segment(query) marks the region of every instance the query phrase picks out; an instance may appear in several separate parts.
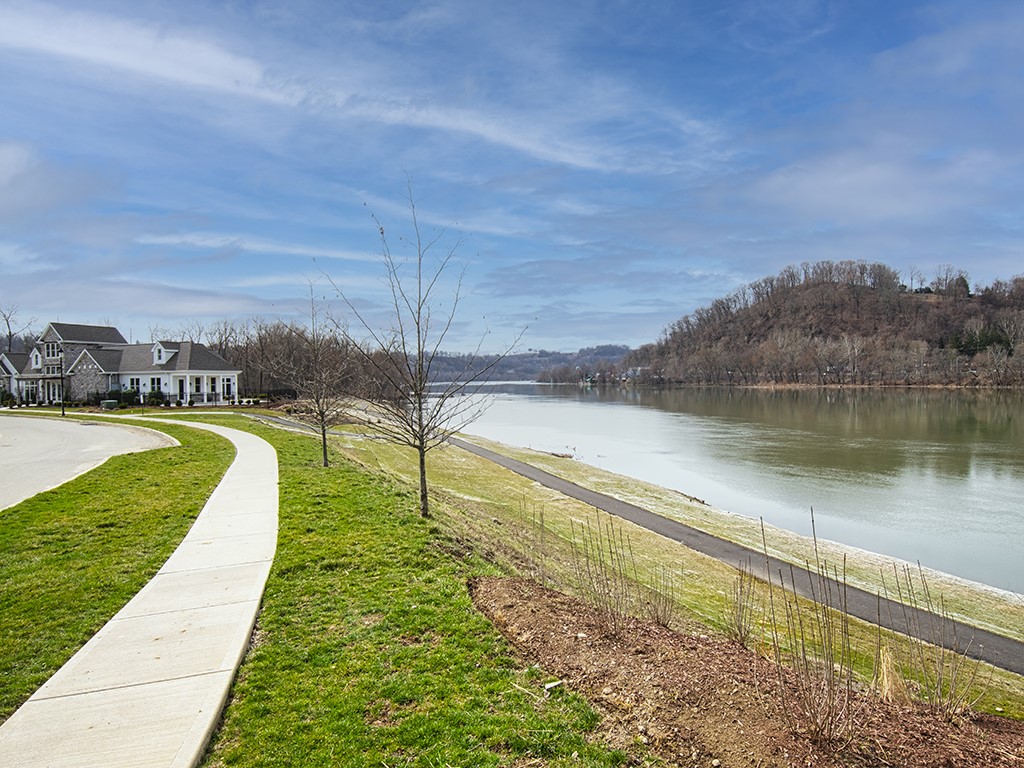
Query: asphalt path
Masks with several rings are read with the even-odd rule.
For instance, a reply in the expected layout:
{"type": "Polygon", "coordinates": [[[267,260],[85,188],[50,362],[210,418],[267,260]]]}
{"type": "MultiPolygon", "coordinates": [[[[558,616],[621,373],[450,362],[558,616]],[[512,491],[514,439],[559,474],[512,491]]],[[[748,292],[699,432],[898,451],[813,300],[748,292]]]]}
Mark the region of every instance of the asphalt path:
{"type": "Polygon", "coordinates": [[[1024,675],[1024,642],[901,604],[867,591],[822,577],[810,571],[656,514],[630,503],[590,490],[533,466],[457,438],[449,438],[452,444],[554,490],[654,532],[735,567],[746,567],[756,577],[793,590],[804,597],[842,609],[849,615],[947,648],[1020,675],[1024,675]]]}
{"type": "Polygon", "coordinates": [[[163,433],[127,425],[118,425],[79,420],[0,414],[0,509],[4,509],[44,491],[58,486],[98,466],[113,456],[175,445],[177,441],[163,433]]]}

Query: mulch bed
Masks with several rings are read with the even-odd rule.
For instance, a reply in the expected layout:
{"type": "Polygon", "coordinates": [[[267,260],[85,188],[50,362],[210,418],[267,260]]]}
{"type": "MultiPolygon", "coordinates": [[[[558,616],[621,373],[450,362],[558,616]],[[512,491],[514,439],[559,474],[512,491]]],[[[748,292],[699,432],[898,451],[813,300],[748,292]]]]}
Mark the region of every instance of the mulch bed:
{"type": "Polygon", "coordinates": [[[618,634],[611,635],[597,613],[582,602],[526,579],[480,578],[469,585],[476,605],[527,659],[560,678],[564,686],[587,697],[603,716],[602,731],[608,743],[634,751],[638,743],[671,765],[731,768],[818,767],[842,766],[920,768],[978,768],[982,766],[1024,768],[1024,722],[978,714],[950,723],[925,706],[888,704],[867,693],[857,693],[853,707],[856,726],[846,744],[819,744],[812,740],[797,718],[781,710],[777,666],[736,643],[701,635],[681,634],[642,620],[630,620],[618,634]]]}

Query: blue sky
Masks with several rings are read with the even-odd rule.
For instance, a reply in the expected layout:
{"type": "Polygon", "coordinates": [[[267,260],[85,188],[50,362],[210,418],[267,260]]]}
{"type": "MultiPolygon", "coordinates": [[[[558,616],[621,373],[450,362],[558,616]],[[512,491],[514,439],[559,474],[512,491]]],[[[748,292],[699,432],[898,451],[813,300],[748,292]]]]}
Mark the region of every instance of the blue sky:
{"type": "Polygon", "coordinates": [[[526,326],[522,347],[568,350],[599,343],[638,344],[656,339],[669,322],[746,283],[801,261],[866,259],[933,276],[938,265],[953,264],[981,284],[1024,273],[1024,5],[1017,2],[876,2],[869,0],[462,2],[265,1],[0,2],[0,306],[17,305],[26,319],[113,323],[138,339],[188,322],[302,317],[311,282],[330,301],[327,275],[376,323],[387,308],[375,214],[398,256],[407,256],[409,179],[424,235],[447,227],[441,246],[456,246],[464,291],[449,349],[500,348],[526,326]]]}

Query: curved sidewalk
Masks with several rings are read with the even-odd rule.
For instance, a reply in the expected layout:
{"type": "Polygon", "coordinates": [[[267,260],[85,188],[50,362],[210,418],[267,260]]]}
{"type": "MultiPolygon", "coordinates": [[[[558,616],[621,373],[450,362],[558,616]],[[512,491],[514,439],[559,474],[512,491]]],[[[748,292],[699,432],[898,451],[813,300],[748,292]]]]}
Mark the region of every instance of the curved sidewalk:
{"type": "Polygon", "coordinates": [[[153,579],[23,705],[0,728],[0,766],[78,766],[188,768],[199,762],[220,716],[237,669],[247,649],[276,547],[278,523],[278,472],[276,451],[265,441],[246,432],[202,423],[153,419],[208,430],[229,439],[236,447],[238,454],[184,539],[153,579]]]}

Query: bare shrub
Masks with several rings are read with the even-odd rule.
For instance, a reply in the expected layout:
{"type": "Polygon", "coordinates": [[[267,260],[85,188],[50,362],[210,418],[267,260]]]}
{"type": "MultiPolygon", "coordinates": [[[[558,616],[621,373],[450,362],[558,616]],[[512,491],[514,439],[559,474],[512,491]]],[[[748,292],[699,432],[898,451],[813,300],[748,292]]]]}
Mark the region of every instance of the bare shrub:
{"type": "Polygon", "coordinates": [[[663,627],[669,628],[675,619],[676,611],[676,602],[674,598],[675,586],[675,574],[673,570],[662,564],[641,587],[648,618],[663,627]]]}
{"type": "Polygon", "coordinates": [[[612,635],[619,635],[625,626],[630,615],[630,606],[635,600],[636,586],[638,582],[632,549],[621,528],[613,525],[610,519],[602,522],[598,513],[593,526],[589,521],[571,521],[571,538],[572,560],[579,594],[598,611],[605,629],[612,635]]]}
{"type": "Polygon", "coordinates": [[[737,572],[734,582],[727,616],[726,627],[728,635],[743,646],[749,647],[753,634],[756,622],[756,601],[755,590],[756,580],[752,572],[749,562],[741,565],[737,572]]]}
{"type": "MultiPolygon", "coordinates": [[[[812,601],[809,606],[802,606],[795,589],[796,571],[791,565],[788,583],[780,569],[778,587],[769,573],[769,622],[777,672],[778,692],[782,709],[794,730],[805,730],[814,741],[834,749],[842,749],[850,743],[856,734],[856,713],[854,703],[854,675],[845,579],[846,568],[845,557],[841,572],[820,558],[816,536],[813,532],[815,564],[807,563],[812,601]]],[[[762,524],[763,547],[767,561],[767,544],[762,524]]]]}
{"type": "Polygon", "coordinates": [[[987,681],[980,681],[981,663],[968,657],[974,639],[958,637],[957,623],[952,619],[941,595],[934,599],[923,570],[919,564],[916,582],[910,566],[899,567],[894,565],[894,595],[889,595],[889,587],[883,575],[883,589],[887,596],[899,603],[903,621],[909,632],[902,657],[894,660],[903,677],[914,682],[919,691],[919,697],[948,720],[952,720],[974,707],[983,695],[987,681]]]}
{"type": "Polygon", "coordinates": [[[520,514],[525,532],[521,554],[528,565],[528,575],[545,586],[549,580],[547,562],[548,534],[545,521],[544,505],[534,504],[528,511],[525,496],[520,503],[520,514]]]}

